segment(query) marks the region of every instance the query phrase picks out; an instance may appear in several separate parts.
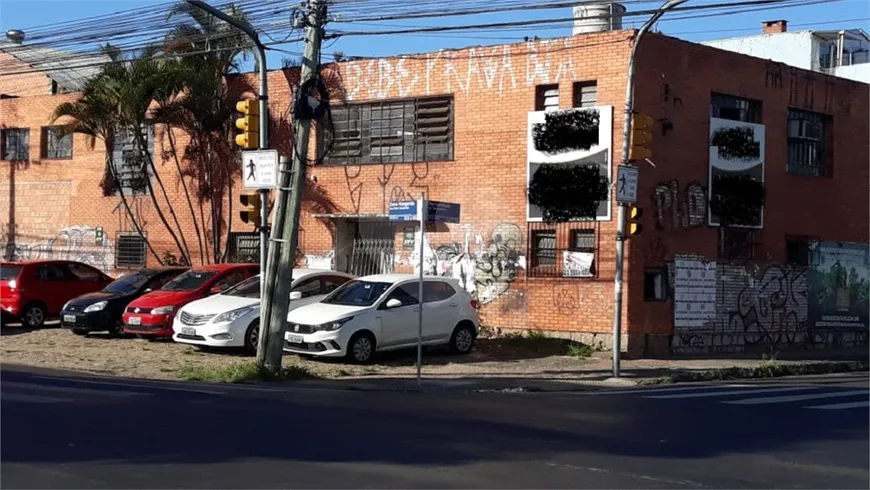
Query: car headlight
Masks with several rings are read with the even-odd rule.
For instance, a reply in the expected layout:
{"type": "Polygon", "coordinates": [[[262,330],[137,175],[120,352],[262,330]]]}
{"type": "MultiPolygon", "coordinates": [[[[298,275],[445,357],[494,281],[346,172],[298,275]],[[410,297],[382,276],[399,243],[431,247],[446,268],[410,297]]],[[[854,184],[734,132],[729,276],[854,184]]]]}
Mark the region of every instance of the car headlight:
{"type": "Polygon", "coordinates": [[[316,326],[316,331],[334,331],[339,330],[342,326],[354,317],[348,317],[339,320],[322,324],[316,326]]]}
{"type": "Polygon", "coordinates": [[[72,301],[73,300],[70,300],[63,305],[62,310],[62,311],[67,310],[68,307],[72,301]]]}
{"type": "Polygon", "coordinates": [[[162,315],[170,313],[174,311],[176,307],[172,306],[161,306],[163,307],[153,308],[151,314],[158,315],[162,315]]]}
{"type": "Polygon", "coordinates": [[[211,323],[226,323],[232,322],[246,314],[251,311],[254,307],[245,307],[225,312],[217,316],[211,323]]]}
{"type": "MultiPolygon", "coordinates": [[[[97,312],[104,310],[104,309],[107,305],[107,301],[102,301],[92,304],[85,308],[84,312],[86,313],[97,312]]],[[[66,308],[65,306],[64,309],[66,308]]]]}

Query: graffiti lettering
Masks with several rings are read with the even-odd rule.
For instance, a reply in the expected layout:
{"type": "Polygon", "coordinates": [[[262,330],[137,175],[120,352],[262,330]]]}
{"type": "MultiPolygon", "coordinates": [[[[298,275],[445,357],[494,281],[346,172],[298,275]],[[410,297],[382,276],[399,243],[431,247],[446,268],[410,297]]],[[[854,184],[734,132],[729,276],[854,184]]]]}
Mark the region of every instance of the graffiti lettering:
{"type": "Polygon", "coordinates": [[[490,302],[505,292],[518,275],[520,257],[524,240],[524,236],[517,225],[510,223],[500,223],[494,228],[487,246],[477,259],[476,263],[475,282],[479,301],[484,304],[490,302]]]}
{"type": "Polygon", "coordinates": [[[572,313],[578,309],[580,301],[579,296],[579,287],[576,285],[555,285],[553,288],[553,298],[554,306],[557,312],[563,315],[567,315],[572,313]]]}
{"type": "Polygon", "coordinates": [[[669,221],[674,229],[701,227],[706,222],[707,212],[707,195],[705,189],[700,183],[693,181],[686,185],[684,192],[681,194],[678,181],[674,179],[669,182],[661,183],[656,186],[653,198],[655,209],[655,224],[657,228],[665,228],[669,221]]]}
{"type": "Polygon", "coordinates": [[[71,260],[84,263],[108,272],[114,268],[114,250],[111,241],[104,237],[101,242],[97,240],[98,229],[84,226],[62,228],[56,236],[41,243],[25,244],[16,244],[12,253],[13,260],[33,260],[44,259],[71,260]]]}

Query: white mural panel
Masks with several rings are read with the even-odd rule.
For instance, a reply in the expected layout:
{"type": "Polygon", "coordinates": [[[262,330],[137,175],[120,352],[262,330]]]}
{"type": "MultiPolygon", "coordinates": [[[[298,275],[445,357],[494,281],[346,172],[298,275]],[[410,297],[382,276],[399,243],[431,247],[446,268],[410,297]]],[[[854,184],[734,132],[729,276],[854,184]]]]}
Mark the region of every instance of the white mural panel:
{"type": "Polygon", "coordinates": [[[675,263],[674,292],[674,327],[702,327],[710,325],[716,320],[716,262],[676,258],[675,263]]]}

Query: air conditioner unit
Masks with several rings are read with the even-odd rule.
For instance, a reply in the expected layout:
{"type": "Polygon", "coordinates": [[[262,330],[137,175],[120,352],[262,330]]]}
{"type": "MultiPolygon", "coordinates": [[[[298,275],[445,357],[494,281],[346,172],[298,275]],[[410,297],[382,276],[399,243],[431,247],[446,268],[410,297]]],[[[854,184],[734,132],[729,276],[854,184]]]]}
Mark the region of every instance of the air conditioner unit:
{"type": "Polygon", "coordinates": [[[821,138],[822,131],[821,128],[821,124],[815,122],[803,120],[793,120],[789,122],[789,137],[806,139],[817,140],[821,138]]]}

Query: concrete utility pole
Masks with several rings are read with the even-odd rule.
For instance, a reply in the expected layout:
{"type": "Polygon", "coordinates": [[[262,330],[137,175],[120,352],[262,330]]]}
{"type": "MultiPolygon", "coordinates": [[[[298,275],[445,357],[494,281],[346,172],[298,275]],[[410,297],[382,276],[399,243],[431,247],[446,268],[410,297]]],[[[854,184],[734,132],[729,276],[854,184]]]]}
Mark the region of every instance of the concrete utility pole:
{"type": "MultiPolygon", "coordinates": [[[[290,286],[295,262],[301,204],[305,183],[311,120],[295,119],[293,128],[295,141],[292,170],[288,170],[286,158],[282,159],[279,169],[278,192],[272,228],[272,244],[269,248],[264,292],[261,310],[261,324],[257,360],[258,364],[274,374],[280,372],[283,353],[283,334],[289,307],[290,286]]],[[[318,73],[322,35],[322,25],[325,19],[326,7],[324,0],[310,0],[307,21],[306,41],[301,71],[300,85],[317,77],[318,73]]],[[[297,96],[296,103],[306,103],[297,96]]]]}
{"type": "MultiPolygon", "coordinates": [[[[617,219],[616,256],[616,266],[614,284],[614,301],[612,341],[612,363],[613,377],[617,379],[620,375],[621,332],[623,288],[624,250],[626,231],[626,207],[625,203],[619,203],[617,219]]],[[[622,148],[621,165],[631,165],[629,158],[632,123],[635,69],[635,59],[638,47],[643,36],[666,12],[689,0],[669,0],[660,7],[642,26],[635,37],[630,55],[627,80],[623,121],[622,148]]]]}

